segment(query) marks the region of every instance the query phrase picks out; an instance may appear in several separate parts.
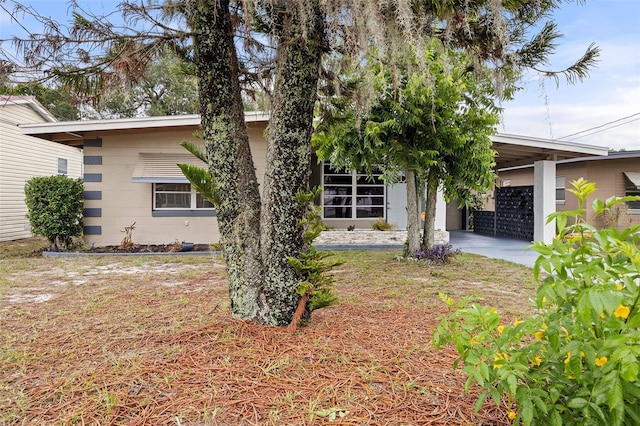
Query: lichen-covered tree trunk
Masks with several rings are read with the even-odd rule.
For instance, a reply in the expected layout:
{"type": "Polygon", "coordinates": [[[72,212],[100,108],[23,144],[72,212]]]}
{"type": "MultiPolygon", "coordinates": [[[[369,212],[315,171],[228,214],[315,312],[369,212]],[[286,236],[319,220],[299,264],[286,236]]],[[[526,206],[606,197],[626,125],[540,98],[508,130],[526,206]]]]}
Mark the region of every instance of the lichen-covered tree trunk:
{"type": "Polygon", "coordinates": [[[195,62],[197,69],[203,135],[210,170],[217,182],[221,200],[217,208],[217,218],[228,275],[232,315],[238,318],[264,323],[268,323],[269,311],[263,291],[263,270],[261,258],[259,233],[260,221],[260,196],[245,122],[238,76],[238,62],[235,49],[228,0],[190,0],[187,5],[189,25],[194,35],[195,62]]]}
{"type": "Polygon", "coordinates": [[[420,247],[420,229],[418,215],[418,201],[420,198],[418,195],[418,189],[416,173],[408,167],[405,171],[406,181],[407,205],[407,227],[408,255],[412,255],[418,251],[420,247]]]}
{"type": "Polygon", "coordinates": [[[294,196],[299,190],[308,191],[310,168],[310,145],[312,130],[313,116],[323,39],[323,18],[316,0],[303,11],[300,2],[290,2],[283,18],[276,59],[277,70],[268,135],[267,163],[263,191],[263,207],[261,221],[261,243],[265,274],[264,279],[265,291],[270,309],[270,322],[275,325],[290,324],[300,296],[296,292],[300,280],[289,264],[288,256],[298,257],[302,246],[302,231],[299,225],[304,209],[294,201],[294,196]]]}
{"type": "Polygon", "coordinates": [[[439,183],[438,178],[431,173],[427,174],[426,188],[425,219],[423,232],[422,247],[426,249],[430,248],[434,246],[435,223],[437,196],[437,191],[439,183]]]}

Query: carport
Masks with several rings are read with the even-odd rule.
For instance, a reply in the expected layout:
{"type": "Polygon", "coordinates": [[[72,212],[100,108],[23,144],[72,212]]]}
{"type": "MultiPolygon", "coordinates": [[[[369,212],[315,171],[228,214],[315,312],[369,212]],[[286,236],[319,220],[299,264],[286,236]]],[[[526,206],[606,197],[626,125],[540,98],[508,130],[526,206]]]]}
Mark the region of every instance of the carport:
{"type": "Polygon", "coordinates": [[[496,170],[499,171],[514,167],[530,165],[534,165],[534,186],[533,191],[534,223],[533,240],[551,242],[555,234],[555,222],[545,224],[546,218],[556,211],[555,187],[556,169],[556,161],[574,158],[593,156],[606,156],[609,148],[563,141],[504,134],[492,135],[493,147],[497,152],[496,161],[496,170]]]}

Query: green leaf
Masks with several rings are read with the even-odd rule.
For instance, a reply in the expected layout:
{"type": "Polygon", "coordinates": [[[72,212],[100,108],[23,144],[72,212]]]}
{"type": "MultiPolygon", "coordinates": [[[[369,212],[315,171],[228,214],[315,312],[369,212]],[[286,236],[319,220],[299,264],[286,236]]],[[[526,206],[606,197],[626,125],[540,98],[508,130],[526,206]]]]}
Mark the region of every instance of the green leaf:
{"type": "Polygon", "coordinates": [[[474,412],[477,413],[479,412],[487,397],[488,397],[488,393],[485,389],[485,391],[481,392],[474,406],[474,412]]]}
{"type": "Polygon", "coordinates": [[[633,406],[629,404],[625,405],[625,411],[626,417],[631,419],[632,421],[631,425],[632,424],[640,425],[640,406],[637,405],[633,406]]]}
{"type": "Polygon", "coordinates": [[[482,378],[486,381],[490,380],[489,379],[489,370],[488,366],[485,362],[481,362],[478,369],[480,373],[482,378]]]}
{"type": "Polygon", "coordinates": [[[491,396],[496,406],[499,406],[501,401],[502,393],[499,389],[494,387],[495,388],[491,388],[491,396]]]}
{"type": "Polygon", "coordinates": [[[592,402],[589,402],[589,407],[590,411],[594,412],[601,421],[601,424],[607,424],[607,419],[604,412],[602,410],[598,405],[592,402]]]}
{"type": "Polygon", "coordinates": [[[508,373],[506,380],[508,385],[508,389],[511,394],[514,395],[516,394],[518,386],[518,381],[516,376],[512,373],[508,373]]]}
{"type": "Polygon", "coordinates": [[[526,426],[531,425],[533,418],[534,414],[533,405],[531,401],[532,400],[527,399],[522,402],[521,410],[521,414],[523,422],[526,426]]]}
{"type": "Polygon", "coordinates": [[[585,408],[588,404],[588,402],[586,399],[578,397],[579,398],[574,398],[569,400],[567,404],[568,407],[572,408],[581,409],[585,408]]]}
{"type": "Polygon", "coordinates": [[[548,408],[547,405],[541,398],[537,396],[533,396],[532,399],[536,406],[539,411],[545,414],[549,413],[548,412],[548,408]]]}
{"type": "Polygon", "coordinates": [[[563,424],[562,418],[559,412],[555,409],[551,412],[550,420],[551,418],[551,425],[554,426],[562,426],[563,424]]]}
{"type": "Polygon", "coordinates": [[[181,146],[197,158],[199,159],[206,164],[208,163],[205,155],[201,150],[199,146],[192,142],[188,141],[182,141],[180,144],[181,146]]]}
{"type": "Polygon", "coordinates": [[[613,424],[621,424],[622,420],[622,416],[624,412],[624,404],[622,383],[620,379],[617,374],[617,372],[613,371],[612,374],[609,374],[610,378],[608,381],[608,392],[607,403],[610,410],[614,415],[615,420],[613,424]]]}

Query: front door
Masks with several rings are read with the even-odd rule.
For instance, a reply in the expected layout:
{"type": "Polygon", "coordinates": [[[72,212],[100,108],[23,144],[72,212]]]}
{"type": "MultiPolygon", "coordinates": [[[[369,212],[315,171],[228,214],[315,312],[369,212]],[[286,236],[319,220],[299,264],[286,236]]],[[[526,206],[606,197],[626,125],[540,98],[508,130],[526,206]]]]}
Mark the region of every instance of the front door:
{"type": "Polygon", "coordinates": [[[393,185],[389,185],[387,188],[387,222],[393,225],[400,230],[405,230],[407,226],[407,211],[406,188],[406,182],[400,182],[393,185]]]}

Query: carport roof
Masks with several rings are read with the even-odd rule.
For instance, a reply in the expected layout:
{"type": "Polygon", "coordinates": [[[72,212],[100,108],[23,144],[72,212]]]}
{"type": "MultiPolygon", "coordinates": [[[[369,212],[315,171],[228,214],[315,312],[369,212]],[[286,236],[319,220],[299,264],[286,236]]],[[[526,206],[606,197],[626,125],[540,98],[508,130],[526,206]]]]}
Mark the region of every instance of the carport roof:
{"type": "MultiPolygon", "coordinates": [[[[132,118],[120,119],[27,124],[20,125],[21,130],[25,134],[73,146],[82,146],[84,138],[91,138],[103,133],[126,131],[131,132],[162,128],[192,127],[196,129],[200,124],[200,117],[196,115],[132,118]]],[[[607,156],[608,148],[562,141],[506,134],[497,134],[490,137],[497,152],[496,161],[496,169],[528,165],[540,160],[564,160],[574,158],[592,156],[607,156]]],[[[268,121],[270,115],[260,112],[247,112],[244,117],[247,123],[268,121]]]]}
{"type": "Polygon", "coordinates": [[[546,139],[506,134],[497,134],[490,137],[493,142],[493,148],[497,151],[496,162],[496,169],[501,169],[526,165],[530,165],[537,161],[544,160],[550,160],[557,161],[581,157],[602,156],[607,156],[609,149],[605,147],[575,143],[566,141],[546,139]]]}

